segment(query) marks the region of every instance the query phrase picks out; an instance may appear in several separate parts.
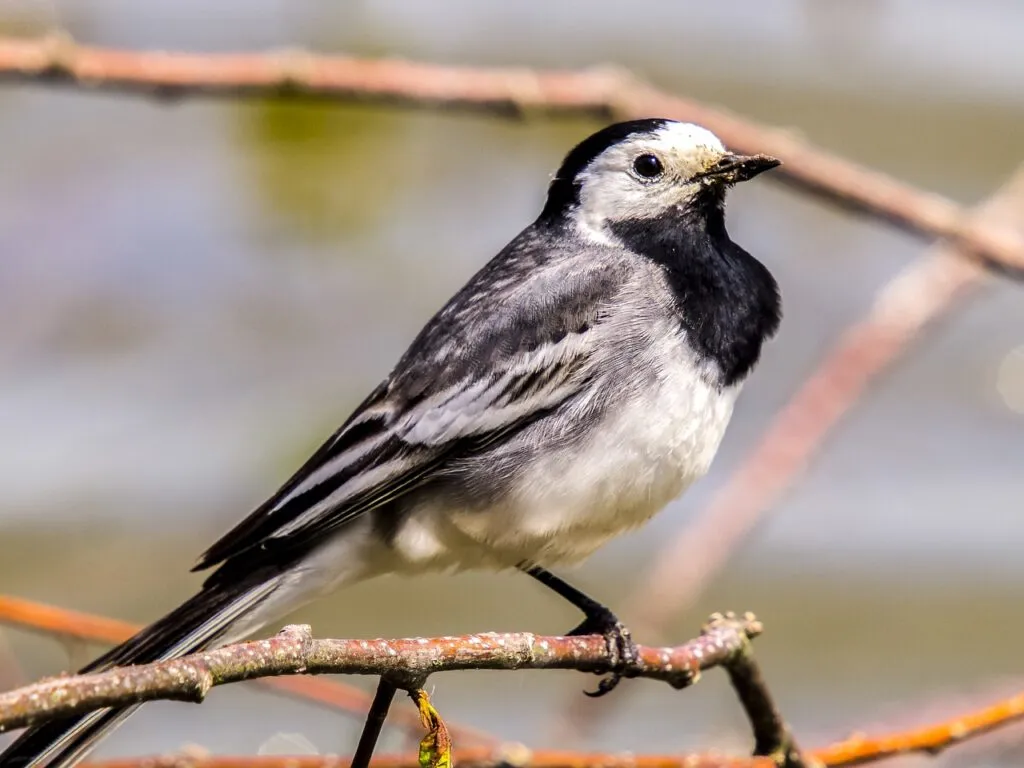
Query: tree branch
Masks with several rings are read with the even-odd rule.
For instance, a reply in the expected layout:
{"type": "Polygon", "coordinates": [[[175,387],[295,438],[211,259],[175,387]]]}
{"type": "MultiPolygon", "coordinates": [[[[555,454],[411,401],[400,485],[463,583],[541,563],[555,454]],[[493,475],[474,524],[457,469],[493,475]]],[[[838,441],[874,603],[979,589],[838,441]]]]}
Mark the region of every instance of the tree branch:
{"type": "Polygon", "coordinates": [[[878,736],[859,734],[815,752],[815,757],[828,766],[846,766],[857,765],[905,754],[924,753],[934,756],[954,745],[1024,719],[1024,692],[977,710],[958,716],[946,721],[895,733],[878,736]]]}
{"type": "Polygon", "coordinates": [[[195,54],[118,50],[80,46],[62,34],[34,40],[0,39],[0,79],[16,83],[48,83],[164,97],[205,96],[304,96],[438,108],[483,110],[512,117],[526,113],[569,114],[621,119],[660,116],[700,123],[718,134],[727,145],[746,153],[762,152],[780,157],[786,163],[772,176],[855,211],[880,218],[915,234],[952,240],[969,256],[1014,277],[1024,277],[1024,238],[1001,227],[976,227],[955,202],[923,191],[813,147],[786,131],[767,127],[694,101],[666,93],[614,67],[579,71],[544,71],[521,68],[454,67],[394,60],[369,60],[296,51],[259,54],[195,54]]]}
{"type": "MultiPolygon", "coordinates": [[[[61,638],[67,638],[101,644],[116,644],[124,641],[140,630],[141,626],[93,614],[79,612],[7,595],[0,595],[0,623],[61,638]]],[[[268,678],[257,681],[278,693],[338,710],[362,718],[371,703],[372,697],[359,688],[334,680],[309,676],[268,678]]],[[[461,744],[493,745],[497,739],[484,731],[462,725],[450,725],[451,730],[461,744]]],[[[421,727],[417,713],[400,710],[392,714],[392,721],[410,733],[420,733],[421,727]]]]}
{"type": "MultiPolygon", "coordinates": [[[[748,638],[741,648],[724,664],[732,684],[751,724],[755,739],[754,756],[768,756],[776,765],[785,768],[807,768],[811,764],[804,757],[796,743],[791,731],[777,707],[754,658],[751,644],[748,638]]],[[[707,626],[714,626],[717,621],[726,621],[725,617],[715,614],[707,626]]]]}
{"type": "Polygon", "coordinates": [[[6,595],[0,595],[0,624],[7,624],[57,636],[103,644],[117,644],[129,638],[142,627],[133,624],[102,616],[84,613],[6,595]]]}
{"type": "MultiPolygon", "coordinates": [[[[113,669],[103,673],[53,678],[0,695],[0,732],[109,707],[118,707],[160,699],[201,702],[211,687],[268,676],[324,673],[385,675],[400,688],[419,688],[426,677],[437,672],[472,669],[512,670],[523,669],[568,669],[606,674],[611,659],[602,637],[543,637],[527,633],[507,634],[487,633],[460,637],[360,640],[315,640],[308,626],[288,626],[272,639],[233,645],[164,662],[113,669]]],[[[702,670],[729,663],[761,629],[761,624],[749,615],[741,620],[726,616],[708,623],[698,638],[675,648],[640,647],[641,675],[682,689],[694,683],[702,670]]]]}
{"type": "MultiPolygon", "coordinates": [[[[862,764],[914,752],[935,754],[954,745],[1024,719],[1024,692],[946,721],[890,734],[870,735],[859,734],[826,747],[807,751],[805,761],[832,767],[862,764]]],[[[486,768],[512,764],[522,768],[585,768],[590,765],[610,768],[773,768],[777,761],[765,757],[743,758],[718,755],[631,755],[529,750],[519,744],[487,747],[461,747],[458,754],[459,766],[486,768]]],[[[127,758],[93,763],[88,768],[272,768],[346,768],[348,759],[335,756],[210,756],[190,753],[141,758],[127,758]]],[[[0,622],[91,640],[99,640],[98,634],[106,628],[116,628],[121,622],[44,606],[38,611],[33,602],[0,596],[0,622]],[[82,619],[80,623],[68,622],[68,618],[82,619]]],[[[373,765],[382,768],[419,768],[414,756],[382,755],[374,758],[373,765]]],[[[65,677],[45,682],[48,692],[59,690],[61,683],[84,678],[65,677]]],[[[3,702],[18,694],[40,692],[36,685],[0,695],[3,702]]],[[[711,638],[703,638],[687,645],[693,657],[711,638]]],[[[17,727],[3,721],[7,711],[0,706],[0,729],[17,727]]],[[[269,678],[263,682],[298,682],[300,678],[269,678]]],[[[774,739],[759,737],[755,725],[755,741],[771,745],[774,739]]],[[[760,628],[756,623],[745,628],[751,638],[760,628]]],[[[301,681],[327,684],[327,680],[305,677],[301,681]]],[[[120,628],[126,636],[135,629],[124,623],[120,628]]],[[[770,715],[765,721],[783,722],[777,715],[770,715]]],[[[736,649],[730,659],[734,664],[741,652],[736,649]]],[[[107,638],[112,641],[125,639],[121,634],[107,638]]],[[[771,734],[774,725],[759,732],[771,734]]]]}
{"type": "MultiPolygon", "coordinates": [[[[457,755],[457,768],[605,768],[777,768],[774,762],[765,757],[743,757],[706,753],[647,755],[635,755],[627,753],[597,753],[551,750],[530,750],[518,744],[509,744],[493,749],[482,748],[460,749],[457,755]]],[[[82,768],[350,768],[350,760],[346,757],[331,755],[297,755],[227,756],[182,753],[140,758],[118,758],[85,764],[82,768]]],[[[422,768],[414,754],[376,754],[370,768],[422,768]]]]}
{"type": "MultiPolygon", "coordinates": [[[[826,747],[806,752],[808,762],[832,768],[860,765],[914,753],[936,755],[947,748],[1024,719],[1024,692],[1017,695],[946,721],[895,733],[875,736],[859,734],[826,747]]],[[[740,757],[712,754],[644,754],[598,753],[549,750],[531,750],[519,744],[506,744],[488,748],[480,747],[460,749],[457,757],[460,768],[498,768],[512,766],[519,768],[777,768],[778,762],[768,757],[740,757]]],[[[348,758],[328,755],[274,756],[226,756],[191,753],[139,758],[122,758],[91,763],[83,768],[347,768],[348,758]]],[[[420,768],[415,756],[402,754],[376,755],[371,768],[420,768]]]]}

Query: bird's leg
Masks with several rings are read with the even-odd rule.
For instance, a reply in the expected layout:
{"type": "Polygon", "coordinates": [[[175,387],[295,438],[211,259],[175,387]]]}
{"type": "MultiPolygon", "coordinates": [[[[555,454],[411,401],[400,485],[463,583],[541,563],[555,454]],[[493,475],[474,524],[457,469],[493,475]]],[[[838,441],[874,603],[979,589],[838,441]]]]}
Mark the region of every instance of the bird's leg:
{"type": "Polygon", "coordinates": [[[640,672],[638,651],[629,631],[612,611],[545,569],[539,566],[522,564],[520,569],[580,609],[585,615],[584,621],[567,634],[572,636],[599,635],[605,639],[611,659],[610,675],[601,680],[596,691],[584,693],[592,697],[603,696],[615,688],[623,677],[634,677],[640,672]]]}

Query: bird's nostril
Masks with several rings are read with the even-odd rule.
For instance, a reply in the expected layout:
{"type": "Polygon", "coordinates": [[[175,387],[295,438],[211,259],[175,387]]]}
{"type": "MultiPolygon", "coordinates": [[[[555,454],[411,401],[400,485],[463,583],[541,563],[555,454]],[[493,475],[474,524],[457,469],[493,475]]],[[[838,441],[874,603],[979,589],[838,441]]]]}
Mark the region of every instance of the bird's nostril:
{"type": "Polygon", "coordinates": [[[718,160],[716,164],[715,164],[717,168],[726,168],[730,166],[734,163],[734,158],[730,156],[724,156],[718,160]]]}

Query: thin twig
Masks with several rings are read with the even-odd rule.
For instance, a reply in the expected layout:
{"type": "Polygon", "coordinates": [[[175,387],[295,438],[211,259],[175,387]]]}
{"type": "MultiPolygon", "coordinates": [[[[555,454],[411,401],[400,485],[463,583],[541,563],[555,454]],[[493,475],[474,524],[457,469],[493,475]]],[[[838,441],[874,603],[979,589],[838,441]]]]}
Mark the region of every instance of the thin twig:
{"type": "MultiPolygon", "coordinates": [[[[733,655],[723,664],[729,676],[731,684],[737,695],[751,724],[755,740],[754,755],[768,757],[780,768],[809,768],[810,763],[805,758],[797,744],[788,725],[781,714],[762,675],[759,665],[755,661],[750,641],[746,639],[743,649],[733,655]]],[[[729,620],[728,616],[716,614],[709,621],[705,628],[712,628],[718,624],[729,620]]]]}
{"type": "Polygon", "coordinates": [[[139,630],[139,626],[126,622],[48,605],[34,601],[0,594],[0,623],[33,630],[60,637],[68,637],[103,644],[117,644],[129,638],[139,630]]]}
{"type": "MultiPolygon", "coordinates": [[[[823,748],[804,751],[808,762],[834,768],[870,763],[914,753],[937,754],[949,748],[1024,719],[1024,692],[1017,695],[946,721],[895,733],[876,736],[858,734],[823,748]]],[[[765,757],[738,757],[713,754],[636,754],[533,750],[517,744],[505,744],[494,747],[459,749],[458,764],[463,768],[496,768],[513,765],[517,768],[777,768],[776,760],[765,757]]],[[[195,754],[174,754],[154,757],[106,760],[88,764],[85,768],[348,768],[349,760],[344,757],[325,755],[239,757],[195,754]]],[[[419,768],[415,756],[402,754],[376,756],[372,763],[372,768],[419,768]]]]}
{"type": "Polygon", "coordinates": [[[422,107],[483,110],[513,116],[532,113],[588,115],[605,119],[659,116],[700,123],[718,134],[731,147],[747,153],[762,152],[783,158],[784,164],[772,177],[861,213],[880,218],[913,233],[957,242],[966,256],[977,257],[1011,275],[1024,277],[1024,238],[1000,227],[976,227],[955,202],[917,189],[816,148],[787,131],[767,127],[695,101],[666,93],[618,69],[606,67],[582,71],[544,71],[521,68],[452,67],[395,60],[369,60],[338,56],[321,56],[303,51],[245,54],[196,54],[119,50],[79,46],[66,36],[54,35],[36,40],[0,39],[0,78],[15,83],[48,83],[164,97],[206,96],[309,96],[354,101],[371,101],[422,107]]]}
{"type": "MultiPolygon", "coordinates": [[[[519,744],[509,744],[493,749],[484,748],[460,749],[456,757],[459,768],[605,768],[778,768],[768,758],[731,756],[712,753],[649,755],[634,755],[626,753],[594,753],[547,750],[530,750],[519,744]]],[[[140,758],[118,758],[85,764],[82,768],[351,768],[350,758],[334,755],[284,755],[244,756],[200,755],[187,753],[140,758]]],[[[414,754],[377,754],[371,764],[371,768],[422,768],[414,754]]]]}
{"type": "Polygon", "coordinates": [[[977,737],[1009,724],[1024,720],[1024,692],[978,710],[963,714],[946,721],[895,733],[876,736],[858,734],[813,753],[821,762],[829,766],[845,766],[856,765],[905,754],[920,753],[935,755],[965,740],[977,737]]]}
{"type": "MultiPolygon", "coordinates": [[[[606,674],[612,661],[603,637],[544,637],[526,633],[505,634],[489,633],[458,637],[361,640],[315,640],[307,626],[289,626],[271,639],[233,645],[164,662],[113,669],[102,673],[53,678],[0,695],[0,732],[109,707],[119,707],[160,699],[201,702],[212,686],[271,676],[322,673],[386,675],[395,679],[416,680],[437,672],[472,669],[514,670],[523,669],[568,669],[606,674]]],[[[713,623],[698,638],[676,648],[639,647],[639,676],[664,681],[679,689],[692,684],[703,670],[725,663],[761,631],[761,625],[750,615],[742,619],[713,623]]]]}
{"type": "Polygon", "coordinates": [[[370,707],[355,751],[351,763],[351,768],[368,768],[376,747],[381,732],[398,689],[386,676],[381,676],[374,698],[370,707]]]}
{"type": "MultiPolygon", "coordinates": [[[[116,644],[124,641],[140,630],[140,626],[106,617],[74,611],[6,595],[0,595],[0,623],[61,638],[67,638],[101,644],[116,644]]],[[[277,693],[345,712],[361,718],[371,703],[371,696],[359,688],[331,679],[308,676],[261,679],[257,684],[271,688],[277,693]]],[[[479,729],[452,725],[451,730],[461,744],[493,745],[496,741],[494,737],[479,729]]],[[[395,711],[392,716],[394,723],[410,734],[419,734],[422,728],[416,712],[395,711]]]]}

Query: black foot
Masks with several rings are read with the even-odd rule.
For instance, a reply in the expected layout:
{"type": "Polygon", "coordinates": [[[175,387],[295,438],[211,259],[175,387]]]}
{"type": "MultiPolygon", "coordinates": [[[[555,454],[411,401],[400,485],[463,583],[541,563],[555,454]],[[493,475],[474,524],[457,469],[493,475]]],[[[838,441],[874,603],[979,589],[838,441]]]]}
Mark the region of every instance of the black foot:
{"type": "Polygon", "coordinates": [[[585,614],[586,619],[568,634],[575,636],[600,635],[605,639],[610,658],[609,675],[600,682],[596,691],[584,693],[592,697],[602,696],[613,690],[623,677],[636,677],[642,672],[637,647],[631,638],[629,631],[610,610],[542,567],[522,562],[519,568],[570,602],[585,614]]]}
{"type": "Polygon", "coordinates": [[[596,606],[581,624],[567,634],[571,636],[601,635],[605,640],[611,660],[610,667],[610,674],[599,682],[597,691],[584,691],[585,695],[594,698],[603,696],[615,689],[623,677],[636,677],[642,670],[640,663],[638,650],[627,627],[609,610],[601,606],[596,606]]]}

